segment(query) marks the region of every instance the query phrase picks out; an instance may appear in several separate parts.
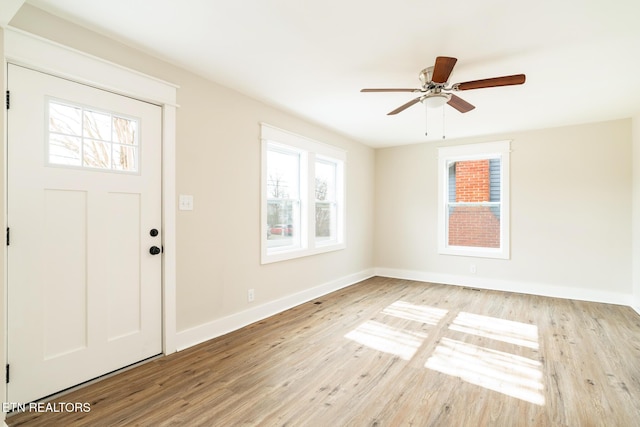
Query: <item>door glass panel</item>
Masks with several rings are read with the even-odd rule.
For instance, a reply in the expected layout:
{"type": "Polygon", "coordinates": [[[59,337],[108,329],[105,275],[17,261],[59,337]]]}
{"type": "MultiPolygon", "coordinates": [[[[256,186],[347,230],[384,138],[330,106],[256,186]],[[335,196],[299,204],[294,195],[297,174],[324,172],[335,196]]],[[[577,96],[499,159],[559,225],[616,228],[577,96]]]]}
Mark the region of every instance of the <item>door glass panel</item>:
{"type": "Polygon", "coordinates": [[[137,149],[138,148],[126,145],[114,144],[113,147],[113,168],[117,170],[126,171],[137,171],[137,149]]]}
{"type": "Polygon", "coordinates": [[[84,141],[83,158],[83,165],[87,167],[105,169],[111,169],[111,144],[105,142],[85,139],[84,141]]]}
{"type": "Polygon", "coordinates": [[[47,140],[48,164],[123,172],[135,173],[139,172],[139,133],[140,121],[135,118],[129,118],[107,112],[90,109],[64,101],[48,100],[48,136],[47,140]]]}
{"type": "Polygon", "coordinates": [[[70,135],[81,136],[82,132],[82,124],[81,122],[82,112],[81,108],[50,102],[49,119],[49,130],[56,133],[70,135]]]}
{"type": "Polygon", "coordinates": [[[93,111],[84,111],[83,122],[83,136],[88,138],[104,140],[108,141],[111,140],[111,117],[109,114],[105,114],[93,111]]]}
{"type": "Polygon", "coordinates": [[[49,140],[49,164],[81,166],[80,156],[81,146],[81,138],[51,133],[49,140]]]}
{"type": "Polygon", "coordinates": [[[136,139],[137,137],[137,121],[125,118],[113,116],[113,130],[112,141],[123,144],[133,145],[137,145],[136,139]]]}

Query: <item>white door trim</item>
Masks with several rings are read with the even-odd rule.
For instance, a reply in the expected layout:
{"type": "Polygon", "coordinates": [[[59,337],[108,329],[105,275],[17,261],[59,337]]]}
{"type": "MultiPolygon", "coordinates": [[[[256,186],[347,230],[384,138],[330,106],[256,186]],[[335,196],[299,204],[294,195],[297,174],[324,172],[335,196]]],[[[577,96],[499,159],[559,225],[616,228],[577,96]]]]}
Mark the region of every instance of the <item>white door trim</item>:
{"type": "MultiPolygon", "coordinates": [[[[162,137],[162,194],[163,244],[164,248],[162,273],[163,289],[163,354],[169,354],[177,351],[176,336],[176,210],[175,188],[176,172],[175,163],[177,91],[178,86],[48,40],[17,29],[6,28],[4,33],[5,45],[5,63],[12,63],[116,93],[160,105],[163,110],[162,137]]],[[[5,187],[5,198],[8,191],[5,187]]],[[[4,217],[6,222],[6,211],[4,217]]]]}

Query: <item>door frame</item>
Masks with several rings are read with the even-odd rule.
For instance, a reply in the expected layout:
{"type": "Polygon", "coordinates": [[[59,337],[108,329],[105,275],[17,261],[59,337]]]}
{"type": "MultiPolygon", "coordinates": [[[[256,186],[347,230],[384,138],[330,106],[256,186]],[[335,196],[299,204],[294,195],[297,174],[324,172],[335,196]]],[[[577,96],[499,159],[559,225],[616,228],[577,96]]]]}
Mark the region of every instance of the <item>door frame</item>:
{"type": "MultiPolygon", "coordinates": [[[[177,85],[153,77],[17,29],[4,28],[4,71],[9,63],[18,65],[90,86],[158,105],[162,108],[162,163],[161,167],[162,185],[162,242],[164,250],[162,262],[162,348],[164,355],[177,351],[176,338],[176,171],[175,165],[176,135],[177,85]]],[[[7,296],[7,258],[5,250],[4,264],[3,293],[7,296]]],[[[7,207],[8,184],[5,179],[4,202],[7,207]]],[[[5,324],[4,336],[5,350],[9,326],[5,324]]],[[[6,317],[9,299],[5,298],[4,312],[6,317]]],[[[4,159],[5,177],[7,168],[7,155],[4,159]]],[[[7,209],[4,210],[4,223],[7,224],[7,209]]],[[[6,354],[2,355],[6,361],[6,354]]]]}

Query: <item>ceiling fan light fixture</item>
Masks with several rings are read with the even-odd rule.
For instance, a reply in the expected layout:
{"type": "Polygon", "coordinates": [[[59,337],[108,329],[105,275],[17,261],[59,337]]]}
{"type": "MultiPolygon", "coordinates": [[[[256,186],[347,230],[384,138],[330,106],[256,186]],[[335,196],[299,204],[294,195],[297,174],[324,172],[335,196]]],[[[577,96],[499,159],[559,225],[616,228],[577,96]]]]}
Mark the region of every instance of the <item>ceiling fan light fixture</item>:
{"type": "Polygon", "coordinates": [[[432,94],[422,99],[422,103],[428,108],[438,108],[444,106],[450,99],[450,94],[442,93],[438,93],[436,94],[432,94]]]}

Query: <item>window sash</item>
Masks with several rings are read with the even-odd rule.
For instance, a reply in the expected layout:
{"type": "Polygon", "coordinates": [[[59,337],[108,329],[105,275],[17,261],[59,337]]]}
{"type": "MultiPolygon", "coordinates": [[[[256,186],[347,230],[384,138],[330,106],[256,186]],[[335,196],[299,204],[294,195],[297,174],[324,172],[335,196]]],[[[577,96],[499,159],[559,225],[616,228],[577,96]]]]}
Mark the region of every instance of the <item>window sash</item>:
{"type": "Polygon", "coordinates": [[[492,143],[485,143],[444,147],[439,147],[439,192],[438,251],[442,254],[508,259],[510,255],[509,240],[509,181],[509,161],[510,141],[499,141],[492,143]],[[459,162],[485,160],[490,161],[499,159],[499,188],[492,188],[491,171],[487,172],[489,176],[488,201],[456,201],[457,182],[452,185],[451,167],[459,162]],[[499,196],[499,201],[490,201],[491,197],[499,196]],[[458,216],[452,221],[454,213],[458,216]]]}

